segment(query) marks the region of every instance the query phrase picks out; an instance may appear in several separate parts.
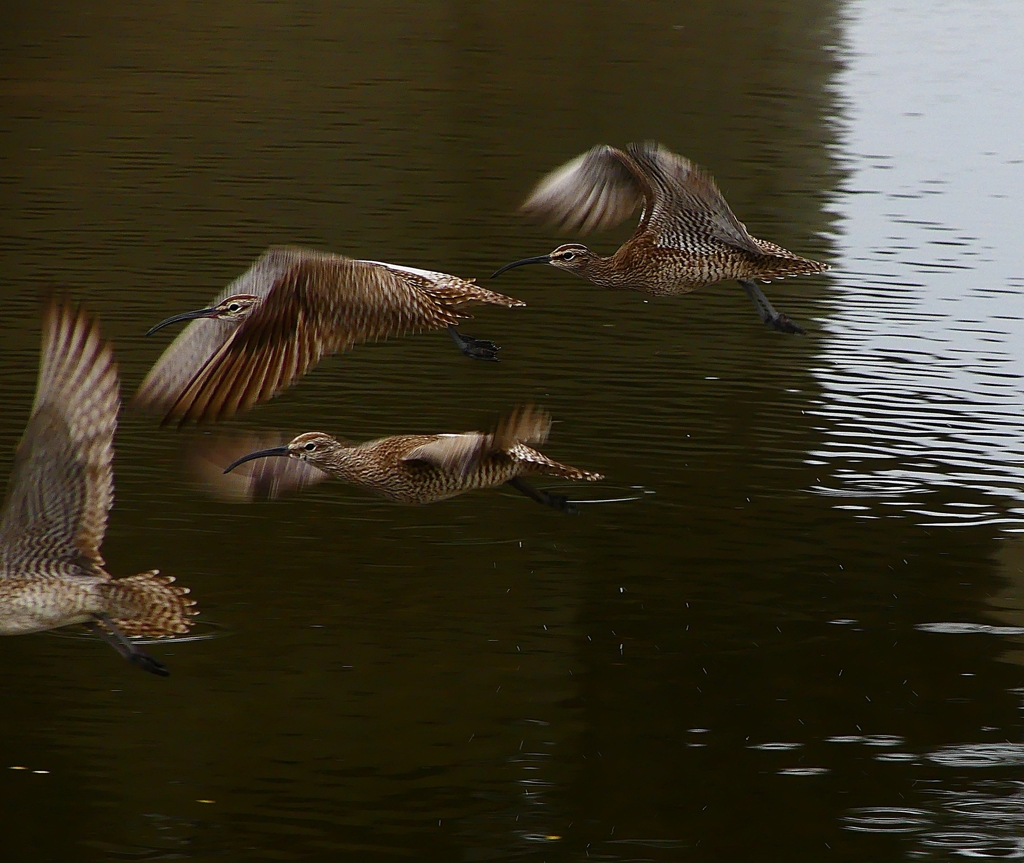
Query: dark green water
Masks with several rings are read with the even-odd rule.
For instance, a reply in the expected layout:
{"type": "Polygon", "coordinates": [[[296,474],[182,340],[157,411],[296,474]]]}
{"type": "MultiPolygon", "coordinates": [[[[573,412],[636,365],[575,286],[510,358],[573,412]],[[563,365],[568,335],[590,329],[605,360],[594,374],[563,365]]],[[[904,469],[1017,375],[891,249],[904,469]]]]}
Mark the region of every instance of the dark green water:
{"type": "MultiPolygon", "coordinates": [[[[12,11],[0,39],[1,473],[5,476],[32,403],[42,297],[56,287],[88,302],[114,341],[128,394],[169,340],[141,334],[164,316],[203,305],[269,243],[291,243],[482,278],[503,262],[546,252],[562,239],[513,215],[519,200],[542,173],[592,145],[654,138],[708,166],[750,231],[835,266],[829,275],[768,287],[773,302],[810,330],[804,339],[766,331],[735,283],[668,300],[602,291],[546,267],[510,271],[494,287],[526,300],[526,310],[484,309],[465,330],[503,345],[501,365],[468,362],[437,332],[364,347],[324,363],[294,389],[234,424],[245,428],[322,429],[350,437],[477,428],[519,401],[543,403],[558,419],[546,453],[609,477],[581,494],[642,497],[562,517],[507,491],[479,492],[425,508],[401,508],[331,483],[286,502],[246,506],[210,501],[191,485],[181,458],[193,438],[126,411],[117,438],[117,499],[103,553],[115,575],[159,567],[191,587],[206,619],[227,637],[152,647],[174,672],[168,681],[140,674],[99,642],[42,634],[0,642],[0,791],[7,860],[71,860],[884,860],[1017,855],[1024,842],[1021,637],[1024,611],[1021,256],[1015,207],[1024,191],[1017,116],[1024,73],[1014,37],[1024,18],[1011,0],[971,12],[946,5],[734,1],[681,4],[404,3],[314,9],[296,4],[55,4],[12,11]]],[[[605,253],[630,233],[626,226],[591,243],[605,253]]]]}

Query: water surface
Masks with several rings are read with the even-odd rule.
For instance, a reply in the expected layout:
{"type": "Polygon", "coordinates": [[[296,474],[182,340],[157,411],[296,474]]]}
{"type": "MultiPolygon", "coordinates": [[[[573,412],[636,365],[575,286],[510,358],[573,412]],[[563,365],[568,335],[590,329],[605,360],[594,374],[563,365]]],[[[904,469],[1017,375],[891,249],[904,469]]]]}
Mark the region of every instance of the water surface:
{"type": "MultiPolygon", "coordinates": [[[[117,437],[117,500],[103,553],[117,575],[158,567],[188,584],[223,638],[153,647],[174,673],[166,682],[137,673],[100,644],[46,634],[3,640],[0,658],[6,701],[0,764],[0,786],[12,859],[435,860],[925,859],[1019,854],[1024,558],[1021,542],[1021,256],[1015,207],[1024,190],[1019,124],[1023,14],[1016,3],[731,2],[685,4],[385,4],[314,9],[287,4],[61,5],[18,11],[0,39],[0,182],[3,186],[0,469],[5,474],[32,402],[41,296],[59,288],[100,312],[130,393],[170,337],[141,335],[163,316],[202,305],[269,243],[290,242],[482,278],[503,262],[548,251],[562,239],[513,215],[517,202],[542,173],[595,143],[656,139],[710,167],[750,231],[835,266],[828,275],[769,286],[772,301],[809,329],[804,339],[768,332],[734,283],[671,300],[605,292],[546,267],[511,271],[494,286],[528,302],[526,310],[484,309],[465,330],[503,345],[501,365],[466,362],[439,333],[366,346],[324,363],[295,389],[233,424],[240,428],[323,429],[349,437],[476,428],[520,400],[543,403],[558,419],[547,453],[607,475],[607,497],[640,496],[566,518],[507,491],[482,492],[425,508],[401,508],[330,483],[288,501],[249,506],[210,501],[188,482],[181,457],[191,438],[126,411],[117,437]]],[[[626,226],[592,241],[604,253],[630,233],[626,226]]]]}

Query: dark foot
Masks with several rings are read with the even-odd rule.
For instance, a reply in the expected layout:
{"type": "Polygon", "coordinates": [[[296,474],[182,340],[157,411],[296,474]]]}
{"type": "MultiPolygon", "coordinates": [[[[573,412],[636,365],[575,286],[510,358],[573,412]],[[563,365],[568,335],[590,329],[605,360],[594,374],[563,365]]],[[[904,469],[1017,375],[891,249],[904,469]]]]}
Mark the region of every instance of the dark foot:
{"type": "Polygon", "coordinates": [[[784,313],[778,313],[775,317],[765,322],[777,331],[788,333],[805,335],[806,331],[794,322],[784,313]]]}
{"type": "Polygon", "coordinates": [[[125,636],[116,626],[110,618],[104,615],[98,615],[98,622],[90,626],[96,632],[124,658],[142,670],[163,677],[170,677],[170,672],[164,664],[147,653],[125,636]]]}
{"type": "Polygon", "coordinates": [[[147,672],[163,677],[169,677],[170,673],[165,664],[139,649],[134,649],[127,657],[132,664],[147,672]]]}
{"type": "Polygon", "coordinates": [[[574,515],[578,514],[578,509],[570,499],[565,495],[547,492],[533,487],[518,478],[510,480],[507,484],[526,496],[537,502],[564,513],[574,515]]]}
{"type": "Polygon", "coordinates": [[[579,511],[573,502],[566,495],[547,492],[540,490],[539,493],[543,498],[542,502],[554,509],[560,512],[571,515],[578,515],[579,511]]]}
{"type": "Polygon", "coordinates": [[[501,349],[493,341],[473,338],[458,331],[456,327],[450,325],[447,330],[463,355],[472,359],[498,362],[497,352],[501,349]]]}
{"type": "Polygon", "coordinates": [[[777,331],[795,334],[806,334],[805,330],[794,322],[786,315],[776,310],[755,282],[743,279],[738,281],[755,305],[759,315],[764,323],[777,331]]]}

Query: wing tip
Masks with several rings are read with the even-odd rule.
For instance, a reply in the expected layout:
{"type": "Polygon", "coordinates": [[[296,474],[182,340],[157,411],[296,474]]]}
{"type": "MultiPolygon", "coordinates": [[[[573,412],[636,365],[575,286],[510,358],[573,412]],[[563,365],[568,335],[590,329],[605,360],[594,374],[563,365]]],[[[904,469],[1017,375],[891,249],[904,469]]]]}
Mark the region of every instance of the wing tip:
{"type": "Polygon", "coordinates": [[[553,420],[549,411],[532,403],[526,403],[516,406],[497,421],[492,436],[495,449],[503,451],[519,443],[532,444],[544,444],[548,439],[553,420]]]}

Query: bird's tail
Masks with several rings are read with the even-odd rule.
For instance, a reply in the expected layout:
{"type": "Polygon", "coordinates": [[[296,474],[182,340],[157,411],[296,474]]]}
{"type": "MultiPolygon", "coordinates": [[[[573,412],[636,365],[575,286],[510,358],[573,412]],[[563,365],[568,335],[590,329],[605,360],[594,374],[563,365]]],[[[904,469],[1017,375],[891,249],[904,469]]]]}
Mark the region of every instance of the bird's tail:
{"type": "Polygon", "coordinates": [[[136,636],[164,637],[188,632],[193,622],[195,601],[187,596],[190,589],[173,584],[174,577],[160,575],[157,569],[132,576],[110,581],[107,592],[107,614],[118,629],[125,635],[136,636]]]}
{"type": "Polygon", "coordinates": [[[832,268],[827,264],[801,257],[773,243],[759,239],[755,241],[759,247],[763,257],[758,257],[755,266],[758,272],[749,277],[769,279],[801,275],[809,275],[823,272],[832,268]]]}
{"type": "Polygon", "coordinates": [[[480,287],[471,279],[451,278],[450,280],[438,282],[424,289],[442,303],[452,309],[460,311],[465,316],[461,309],[467,305],[477,303],[503,306],[508,307],[523,307],[527,304],[520,300],[480,287]]]}
{"type": "Polygon", "coordinates": [[[575,481],[596,481],[604,479],[602,474],[585,470],[552,460],[538,451],[524,444],[519,444],[512,448],[510,454],[516,462],[525,463],[530,466],[529,473],[552,476],[575,481]]]}

